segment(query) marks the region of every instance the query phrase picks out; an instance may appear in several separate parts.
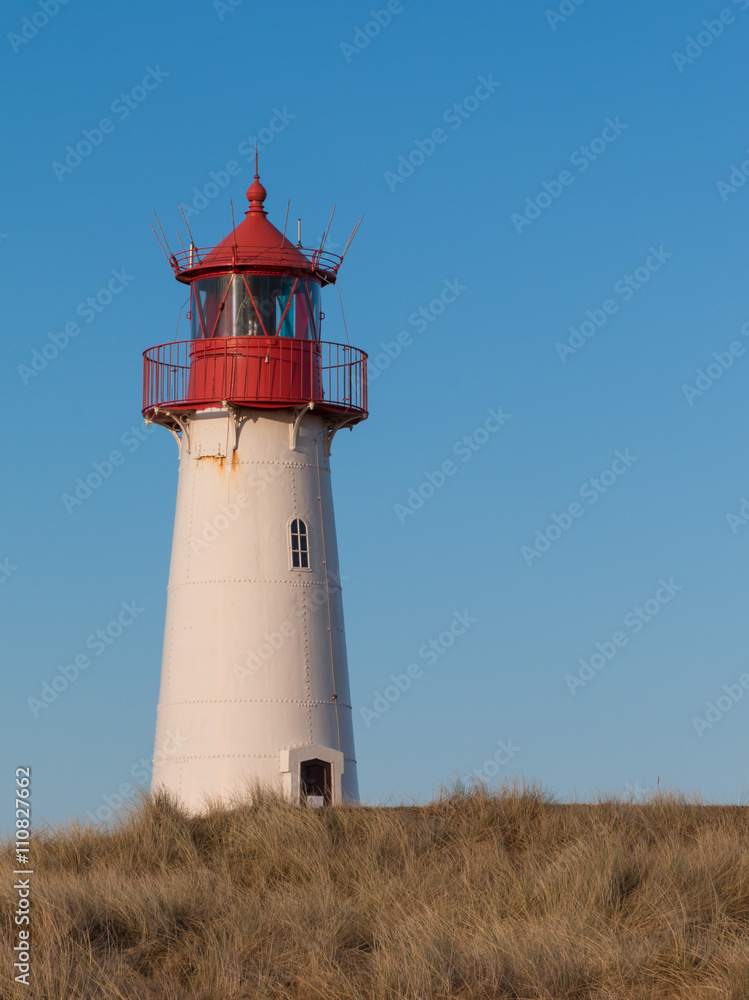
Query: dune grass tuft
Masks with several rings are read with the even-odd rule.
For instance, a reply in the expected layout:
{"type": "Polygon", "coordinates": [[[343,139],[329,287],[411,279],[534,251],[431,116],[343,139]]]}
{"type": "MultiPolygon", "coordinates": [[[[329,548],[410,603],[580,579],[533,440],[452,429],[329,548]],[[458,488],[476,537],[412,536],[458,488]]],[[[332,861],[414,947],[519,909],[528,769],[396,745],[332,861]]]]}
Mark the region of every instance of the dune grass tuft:
{"type": "MultiPolygon", "coordinates": [[[[2,997],[26,996],[48,1000],[345,1000],[419,1000],[512,998],[516,1000],[747,1000],[749,996],[749,812],[746,807],[712,806],[671,794],[638,803],[603,799],[593,804],[560,804],[537,786],[465,787],[457,785],[426,806],[299,808],[267,793],[229,809],[215,807],[201,817],[190,817],[165,796],[145,797],[111,828],[72,826],[36,832],[33,839],[32,984],[27,990],[4,979],[2,997]]],[[[9,956],[16,939],[15,896],[7,879],[2,888],[3,950],[9,956]]],[[[5,870],[15,868],[9,844],[2,849],[5,870]]]]}

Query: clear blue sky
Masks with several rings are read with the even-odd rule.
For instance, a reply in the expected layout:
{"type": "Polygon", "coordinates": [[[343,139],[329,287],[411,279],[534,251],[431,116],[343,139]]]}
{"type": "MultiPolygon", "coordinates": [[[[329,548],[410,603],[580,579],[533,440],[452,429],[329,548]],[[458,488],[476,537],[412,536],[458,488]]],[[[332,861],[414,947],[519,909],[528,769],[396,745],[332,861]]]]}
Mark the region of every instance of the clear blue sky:
{"type": "MultiPolygon", "coordinates": [[[[360,214],[366,217],[339,279],[352,343],[380,357],[369,422],[336,438],[333,461],[360,779],[365,798],[424,797],[457,775],[536,778],[562,797],[670,786],[730,802],[744,795],[749,709],[746,609],[749,516],[738,515],[749,492],[749,325],[749,184],[749,134],[744,101],[749,3],[626,4],[392,2],[387,25],[378,3],[274,4],[256,2],[101,5],[47,2],[3,10],[4,205],[0,218],[5,317],[1,373],[5,417],[0,586],[4,685],[2,755],[8,789],[16,765],[32,765],[36,822],[93,813],[151,757],[177,472],[176,444],[165,430],[141,434],[141,350],[174,339],[183,297],[148,226],[156,209],[171,240],[182,204],[196,207],[190,225],[202,245],[217,243],[231,229],[229,197],[241,212],[251,172],[246,153],[257,135],[272,221],[303,217],[305,243],[319,238],[337,202],[331,240],[342,245],[360,214]],[[28,701],[84,652],[92,664],[35,718],[28,701]],[[115,449],[123,459],[80,506],[63,499],[115,449]],[[115,620],[124,601],[144,610],[98,654],[86,639],[115,620]],[[422,648],[450,628],[456,612],[476,621],[439,655],[422,648]],[[414,662],[424,673],[373,719],[388,686],[414,662]],[[235,174],[219,193],[210,184],[232,160],[235,174]],[[419,488],[428,498],[408,516],[403,508],[419,488]],[[434,489],[427,478],[451,461],[443,486],[434,489]]],[[[327,292],[328,338],[342,337],[336,291],[327,292]]]]}

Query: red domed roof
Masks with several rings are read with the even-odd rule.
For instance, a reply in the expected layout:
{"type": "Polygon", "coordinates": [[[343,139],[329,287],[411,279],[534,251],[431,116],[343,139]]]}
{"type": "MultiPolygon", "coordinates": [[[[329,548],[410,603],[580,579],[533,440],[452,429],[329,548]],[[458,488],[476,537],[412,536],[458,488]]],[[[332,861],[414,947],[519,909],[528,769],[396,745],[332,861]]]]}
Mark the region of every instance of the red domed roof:
{"type": "Polygon", "coordinates": [[[254,181],[246,192],[249,205],[244,220],[215,247],[209,250],[192,249],[173,256],[175,273],[179,280],[188,283],[199,277],[211,274],[245,271],[274,274],[289,274],[314,278],[324,284],[334,282],[340,258],[332,254],[312,250],[310,259],[272,224],[268,220],[264,205],[267,194],[256,170],[254,181]]]}

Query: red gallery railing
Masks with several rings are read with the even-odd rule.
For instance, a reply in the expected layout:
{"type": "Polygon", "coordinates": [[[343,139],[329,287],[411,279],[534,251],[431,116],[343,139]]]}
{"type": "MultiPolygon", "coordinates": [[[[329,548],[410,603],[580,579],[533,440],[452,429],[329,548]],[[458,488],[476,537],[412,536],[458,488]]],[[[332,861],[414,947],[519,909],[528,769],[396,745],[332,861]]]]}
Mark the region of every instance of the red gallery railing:
{"type": "MultiPolygon", "coordinates": [[[[295,247],[284,244],[277,246],[241,246],[241,254],[244,259],[251,252],[256,265],[260,265],[265,273],[294,274],[301,270],[308,275],[311,269],[322,279],[324,284],[334,281],[342,260],[341,256],[324,250],[295,247]],[[299,254],[307,258],[306,266],[300,268],[299,254]]],[[[199,268],[201,274],[232,272],[237,274],[239,246],[228,246],[184,249],[172,255],[169,259],[175,274],[183,279],[189,278],[195,268],[199,268]]]]}
{"type": "Polygon", "coordinates": [[[316,409],[360,420],[367,416],[366,354],[357,348],[334,343],[278,337],[237,337],[202,339],[170,343],[153,347],[144,352],[144,379],[143,414],[152,419],[156,409],[193,410],[219,405],[224,402],[253,407],[277,408],[314,403],[316,409]]]}

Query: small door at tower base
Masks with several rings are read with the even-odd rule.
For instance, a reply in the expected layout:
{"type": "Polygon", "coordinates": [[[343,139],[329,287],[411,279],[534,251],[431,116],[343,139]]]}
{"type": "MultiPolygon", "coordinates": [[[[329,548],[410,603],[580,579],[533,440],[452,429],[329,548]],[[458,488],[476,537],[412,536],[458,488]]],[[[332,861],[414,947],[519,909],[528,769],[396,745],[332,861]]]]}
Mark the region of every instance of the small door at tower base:
{"type": "Polygon", "coordinates": [[[315,744],[280,750],[280,770],[284,795],[293,803],[315,807],[342,804],[342,777],[344,769],[344,756],[342,751],[315,744]]]}
{"type": "Polygon", "coordinates": [[[331,803],[332,799],[331,763],[317,758],[301,762],[300,767],[300,803],[315,807],[320,807],[331,803]]]}

